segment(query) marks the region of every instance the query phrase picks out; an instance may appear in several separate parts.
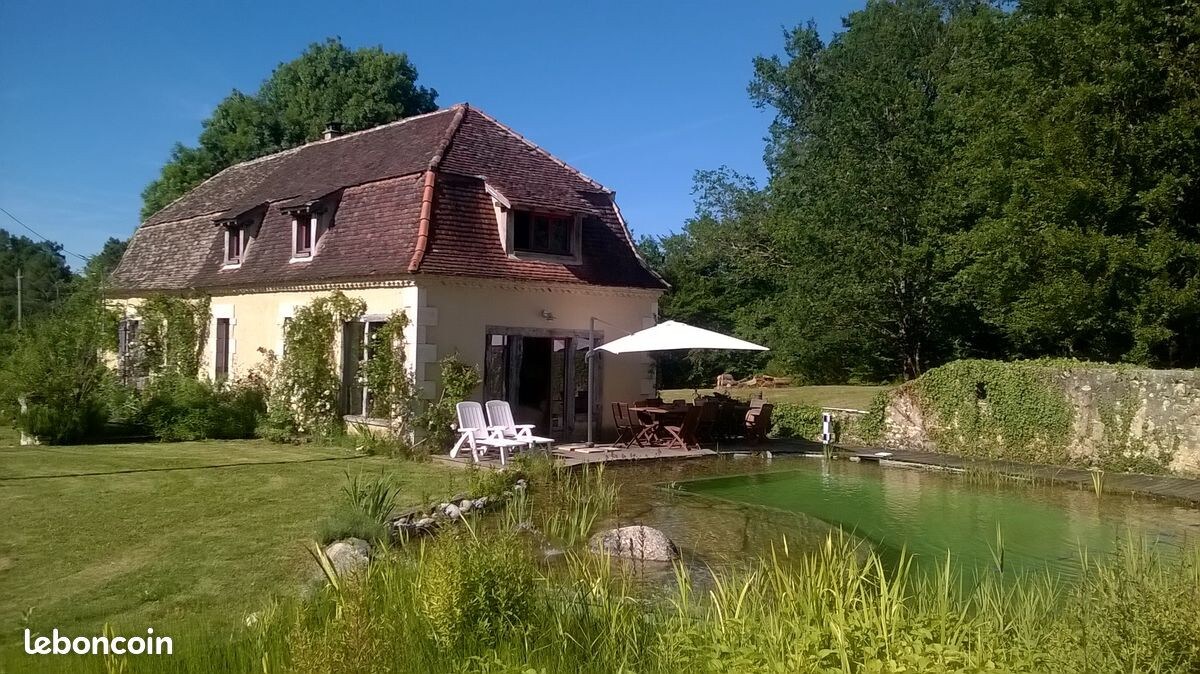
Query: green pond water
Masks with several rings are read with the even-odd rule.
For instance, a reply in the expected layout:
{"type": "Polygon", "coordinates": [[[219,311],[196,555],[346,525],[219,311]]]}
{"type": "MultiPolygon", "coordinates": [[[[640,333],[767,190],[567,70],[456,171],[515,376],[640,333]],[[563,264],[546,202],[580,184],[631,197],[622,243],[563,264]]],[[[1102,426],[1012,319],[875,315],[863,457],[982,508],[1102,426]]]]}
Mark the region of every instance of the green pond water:
{"type": "Polygon", "coordinates": [[[1005,570],[1052,570],[1069,576],[1077,572],[1081,548],[1094,558],[1111,553],[1132,536],[1156,545],[1169,556],[1186,545],[1200,543],[1200,508],[1109,493],[1097,498],[1093,491],[1058,485],[987,484],[960,474],[807,458],[787,458],[771,461],[718,459],[641,470],[614,471],[623,488],[616,519],[621,523],[643,523],[665,530],[691,557],[707,565],[763,553],[786,536],[791,546],[818,546],[829,532],[839,529],[869,543],[887,558],[895,559],[902,549],[914,555],[918,566],[931,566],[945,559],[948,550],[961,570],[992,566],[998,528],[1003,541],[1005,570]]]}

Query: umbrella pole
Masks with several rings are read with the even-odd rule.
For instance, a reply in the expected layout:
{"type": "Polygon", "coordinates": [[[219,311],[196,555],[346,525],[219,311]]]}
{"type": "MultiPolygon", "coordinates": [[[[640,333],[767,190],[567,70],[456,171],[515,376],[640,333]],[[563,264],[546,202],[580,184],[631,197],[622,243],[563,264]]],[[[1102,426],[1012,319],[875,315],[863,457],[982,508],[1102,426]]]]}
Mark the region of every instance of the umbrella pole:
{"type": "Polygon", "coordinates": [[[587,439],[586,446],[590,448],[594,447],[593,425],[594,393],[594,361],[595,339],[595,327],[596,319],[593,315],[590,319],[589,334],[589,349],[587,354],[588,370],[588,394],[587,398],[588,402],[587,413],[587,439]]]}

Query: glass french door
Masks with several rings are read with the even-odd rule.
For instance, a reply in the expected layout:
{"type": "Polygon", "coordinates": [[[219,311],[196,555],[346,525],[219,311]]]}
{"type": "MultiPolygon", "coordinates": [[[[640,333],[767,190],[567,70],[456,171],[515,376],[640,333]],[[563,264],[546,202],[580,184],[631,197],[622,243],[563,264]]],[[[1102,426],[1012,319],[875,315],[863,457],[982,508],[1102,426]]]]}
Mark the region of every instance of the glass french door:
{"type": "MultiPolygon", "coordinates": [[[[588,368],[586,358],[589,343],[585,332],[523,330],[515,328],[490,328],[486,336],[483,391],[485,400],[499,399],[508,401],[518,423],[533,423],[537,428],[536,433],[563,439],[586,434],[588,368]]],[[[599,359],[596,364],[597,381],[601,381],[599,359]]],[[[601,396],[597,386],[596,397],[598,411],[601,396]]]]}

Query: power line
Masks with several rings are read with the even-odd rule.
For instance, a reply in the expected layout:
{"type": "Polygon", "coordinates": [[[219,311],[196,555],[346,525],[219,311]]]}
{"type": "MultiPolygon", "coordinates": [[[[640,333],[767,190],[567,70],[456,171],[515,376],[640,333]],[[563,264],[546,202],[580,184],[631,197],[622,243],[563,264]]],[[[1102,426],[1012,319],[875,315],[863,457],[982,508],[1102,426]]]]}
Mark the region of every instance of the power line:
{"type": "Polygon", "coordinates": [[[68,250],[59,243],[51,240],[41,234],[23,222],[11,213],[2,207],[0,207],[0,211],[6,215],[15,222],[30,232],[43,241],[49,243],[58,245],[62,251],[87,262],[91,259],[68,250]]]}

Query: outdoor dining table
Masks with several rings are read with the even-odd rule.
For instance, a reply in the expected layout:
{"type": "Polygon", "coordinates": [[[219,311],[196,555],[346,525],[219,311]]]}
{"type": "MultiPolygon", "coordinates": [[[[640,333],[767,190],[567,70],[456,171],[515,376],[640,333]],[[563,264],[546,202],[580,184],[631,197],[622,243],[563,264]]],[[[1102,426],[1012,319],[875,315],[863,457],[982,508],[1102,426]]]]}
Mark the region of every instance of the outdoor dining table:
{"type": "MultiPolygon", "coordinates": [[[[678,425],[687,413],[688,405],[676,406],[677,405],[645,406],[631,405],[628,410],[638,415],[644,426],[649,426],[657,428],[668,425],[678,425]]],[[[656,433],[654,437],[656,441],[660,439],[656,433]]]]}

